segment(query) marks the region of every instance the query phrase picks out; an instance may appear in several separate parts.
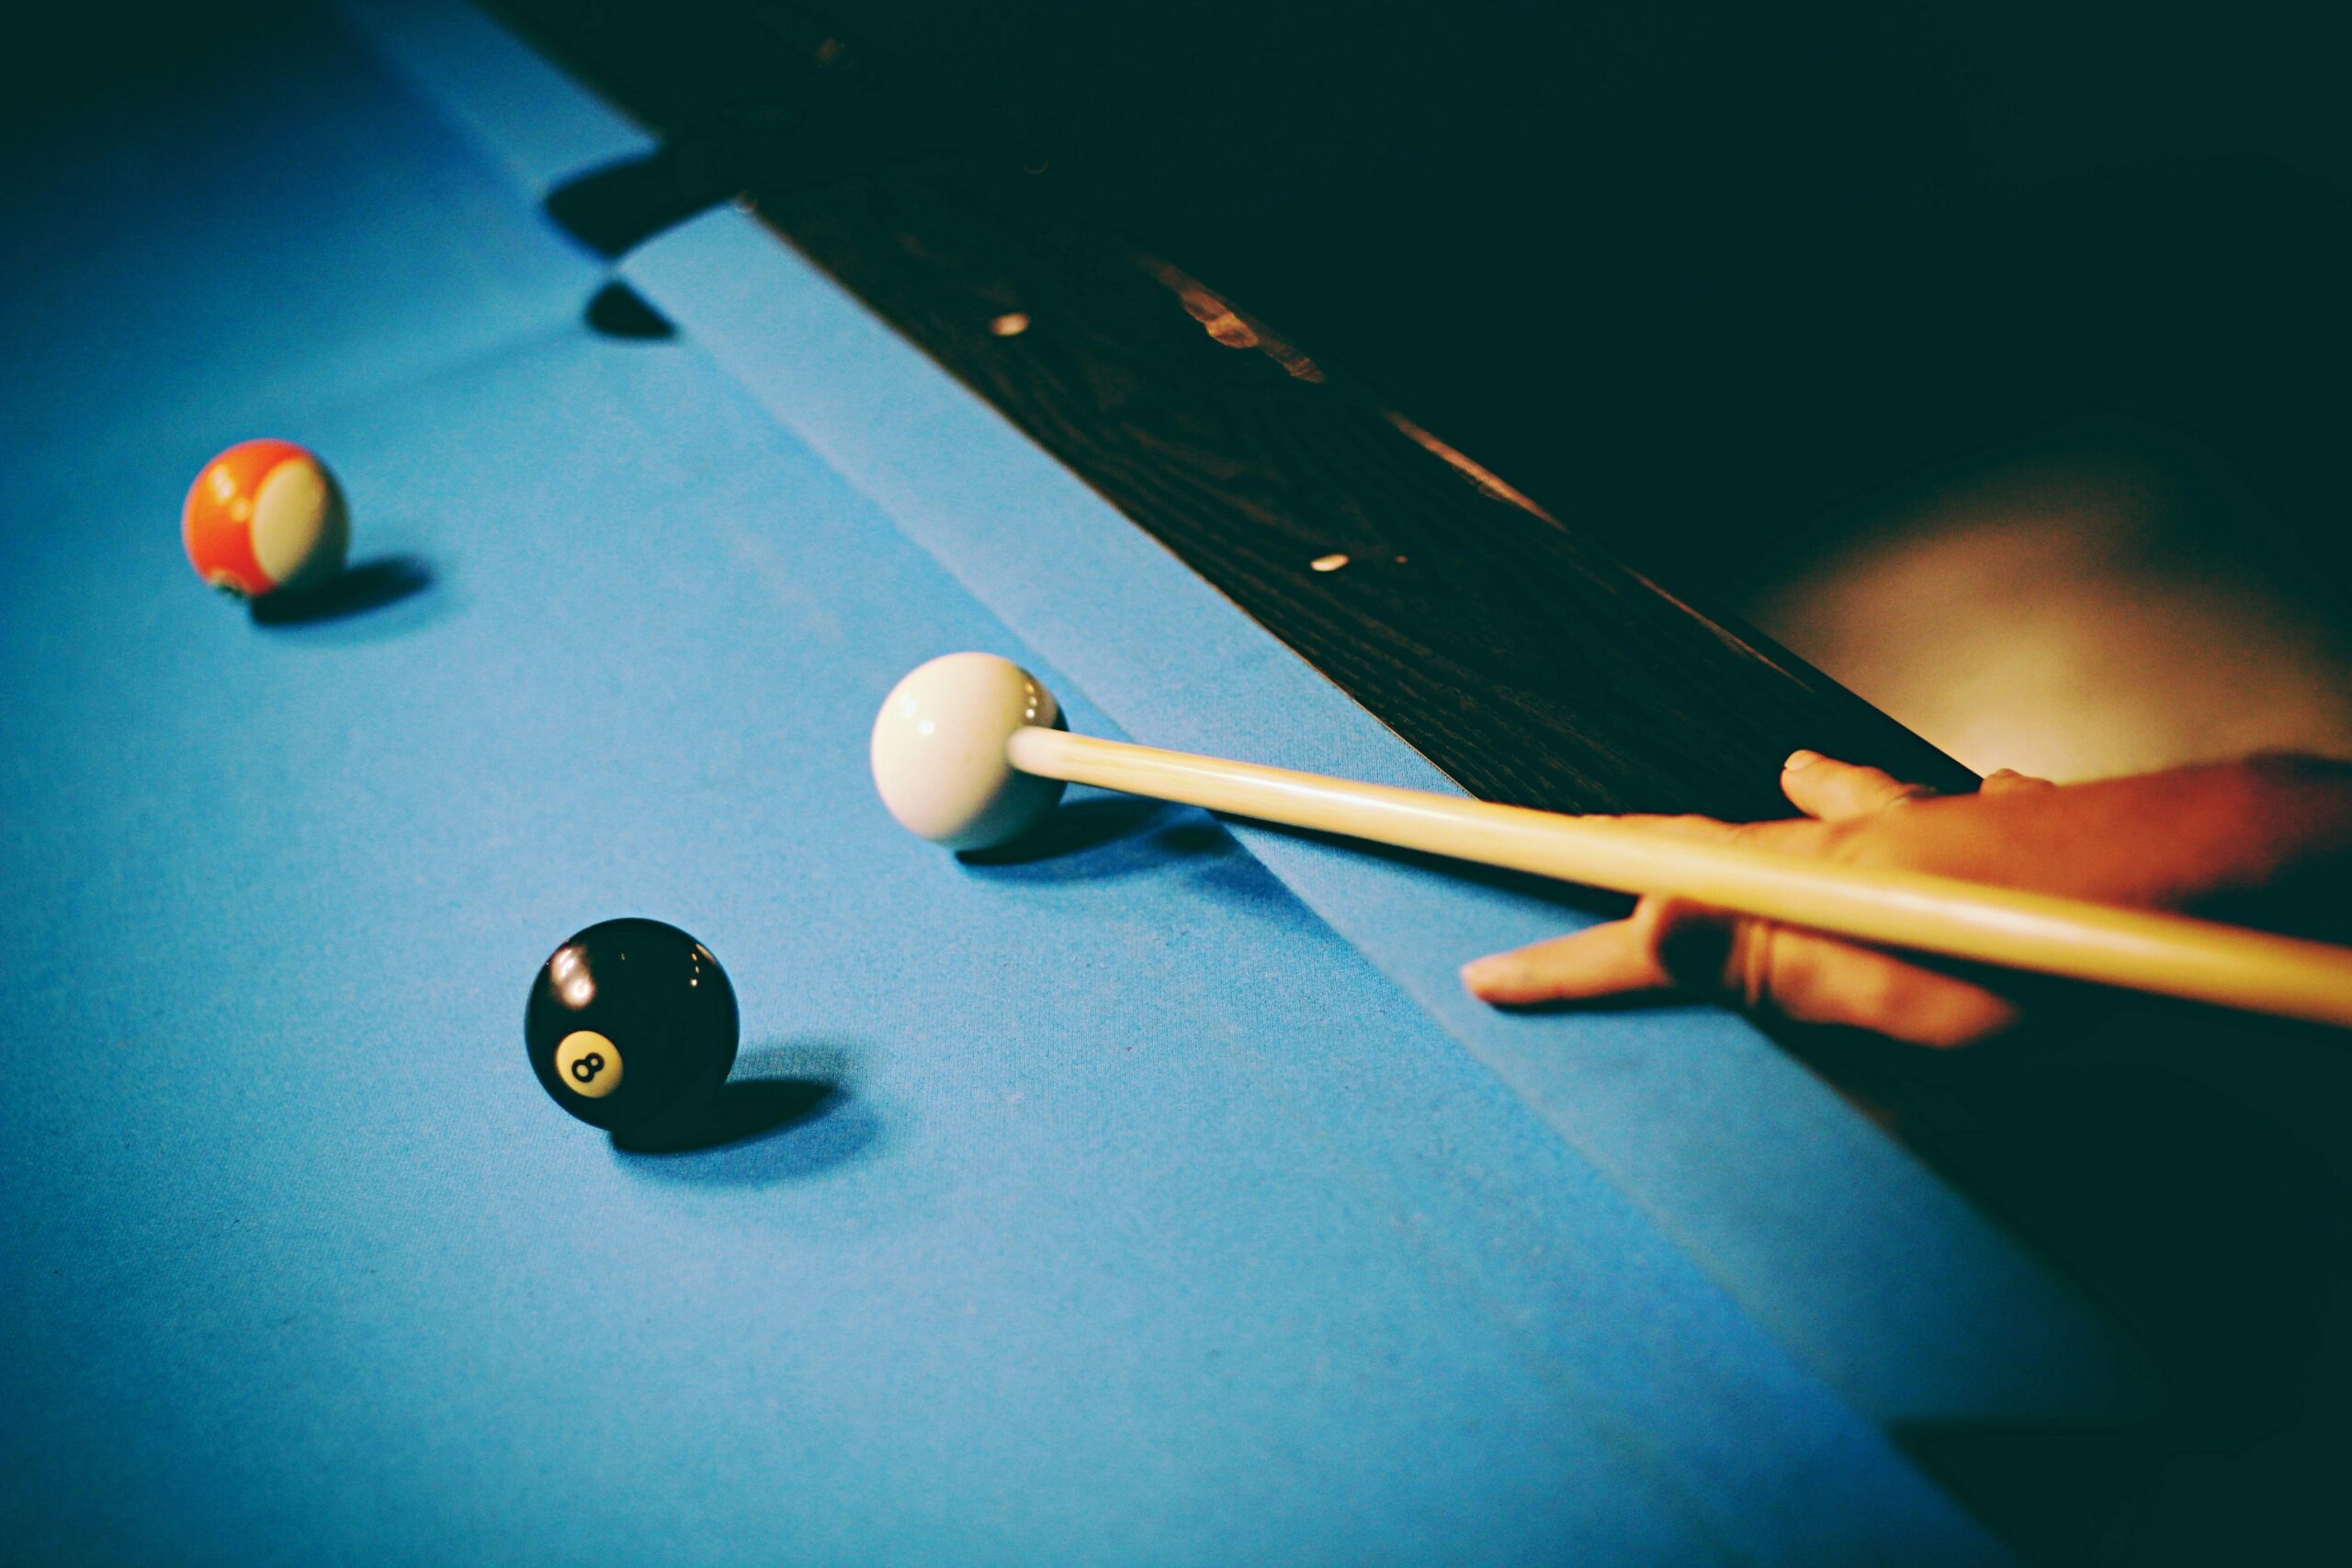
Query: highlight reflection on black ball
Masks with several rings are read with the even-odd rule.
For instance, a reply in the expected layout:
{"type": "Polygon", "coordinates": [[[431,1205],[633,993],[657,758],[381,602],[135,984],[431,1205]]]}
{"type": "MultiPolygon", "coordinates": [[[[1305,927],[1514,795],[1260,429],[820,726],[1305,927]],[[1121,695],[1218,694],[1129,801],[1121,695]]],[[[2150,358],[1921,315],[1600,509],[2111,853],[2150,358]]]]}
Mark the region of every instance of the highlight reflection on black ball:
{"type": "Polygon", "coordinates": [[[558,947],[542,966],[531,990],[526,1012],[526,1043],[533,1069],[552,1100],[572,1115],[602,1129],[627,1132],[716,1089],[731,1069],[738,1049],[739,1016],[731,984],[715,957],[688,933],[658,920],[622,918],[588,927],[558,947]]]}

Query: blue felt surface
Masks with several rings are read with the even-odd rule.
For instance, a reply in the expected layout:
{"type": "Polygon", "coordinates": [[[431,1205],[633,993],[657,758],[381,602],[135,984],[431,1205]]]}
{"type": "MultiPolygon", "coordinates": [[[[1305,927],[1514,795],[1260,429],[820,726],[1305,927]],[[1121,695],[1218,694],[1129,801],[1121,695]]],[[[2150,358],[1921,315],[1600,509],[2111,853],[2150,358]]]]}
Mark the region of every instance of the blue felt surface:
{"type": "MultiPolygon", "coordinates": [[[[555,164],[567,123],[586,152],[626,142],[607,116],[533,112],[560,85],[506,40],[428,14],[370,24],[381,48],[470,39],[429,91],[333,26],[290,28],[241,61],[283,88],[264,101],[198,72],[134,115],[64,128],[0,190],[0,250],[34,306],[0,325],[0,365],[32,412],[0,430],[0,1536],[26,1561],[1061,1562],[1988,1561],[1995,1548],[1672,1237],[1384,951],[1379,922],[1329,891],[1347,863],[1178,813],[1078,802],[1068,852],[1020,865],[964,867],[899,832],[870,795],[863,738],[880,692],[922,657],[977,646],[1031,661],[1091,731],[1156,715],[1098,706],[1142,642],[1068,666],[876,479],[788,430],[713,327],[662,344],[598,339],[579,315],[603,275],[534,214],[516,179],[555,164]],[[806,1079],[830,1091],[808,1121],[723,1150],[628,1156],[548,1106],[523,1061],[519,1013],[533,967],[572,928],[628,911],[683,923],[729,964],[746,1014],[742,1077],[806,1079]],[[264,627],[200,590],[177,551],[178,493],[212,448],[265,431],[316,444],[354,499],[356,563],[391,586],[338,618],[264,627]],[[480,144],[504,123],[548,139],[517,152],[480,144]],[[453,117],[441,101],[488,85],[492,107],[453,117]]],[[[1369,771],[1395,774],[1252,626],[1194,618],[1184,649],[1369,771]]],[[[1036,483],[1034,455],[999,426],[968,423],[918,361],[893,430],[910,468],[1036,483]]],[[[1736,1040],[1720,1022],[1661,1017],[1612,1048],[1623,1056],[1736,1040]]],[[[856,336],[832,364],[845,411],[876,392],[856,336]]],[[[866,327],[820,291],[808,320],[854,335],[866,327]]],[[[1499,928],[1543,913],[1466,890],[1499,928]]]]}
{"type": "MultiPolygon", "coordinates": [[[[1455,975],[1464,960],[1553,934],[1591,918],[1489,881],[1247,826],[1237,831],[1260,860],[1677,1235],[1739,1299],[1879,1419],[1893,1422],[2018,1422],[2114,1416],[2139,1398],[2140,1362],[2109,1325],[1748,1024],[1717,1010],[1662,1009],[1571,1015],[1504,1014],[1468,998],[1455,975]]],[[[1461,792],[1408,746],[1194,575],[747,217],[730,209],[660,237],[629,259],[631,279],[703,340],[778,419],[881,504],[1034,647],[1075,675],[1091,699],[1149,743],[1446,793],[1461,792]]]]}

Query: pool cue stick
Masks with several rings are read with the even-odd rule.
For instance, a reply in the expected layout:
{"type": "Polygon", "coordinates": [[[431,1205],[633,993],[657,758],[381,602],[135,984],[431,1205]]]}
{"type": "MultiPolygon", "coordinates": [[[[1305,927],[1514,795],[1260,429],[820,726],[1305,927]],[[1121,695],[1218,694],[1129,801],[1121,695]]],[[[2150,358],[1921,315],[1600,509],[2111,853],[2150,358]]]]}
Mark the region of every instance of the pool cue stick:
{"type": "Polygon", "coordinates": [[[1604,817],[1570,816],[1362,783],[1029,727],[1008,739],[1007,760],[1023,773],[1626,893],[1675,895],[1709,907],[1860,941],[2352,1029],[2352,949],[2179,916],[2127,908],[1924,874],[1843,864],[1731,843],[1674,838],[1604,817]]]}

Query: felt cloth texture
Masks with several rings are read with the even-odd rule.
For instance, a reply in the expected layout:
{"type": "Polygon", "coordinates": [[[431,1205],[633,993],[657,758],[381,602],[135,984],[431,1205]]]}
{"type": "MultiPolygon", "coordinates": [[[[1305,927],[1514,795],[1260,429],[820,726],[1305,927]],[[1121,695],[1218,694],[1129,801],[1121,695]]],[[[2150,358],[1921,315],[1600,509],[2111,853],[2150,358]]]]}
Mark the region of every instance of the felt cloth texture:
{"type": "Polygon", "coordinates": [[[479,17],[434,4],[292,25],[240,57],[244,76],[194,71],[130,114],[60,126],[0,184],[0,253],[20,289],[0,343],[21,416],[0,429],[0,1533],[13,1560],[289,1562],[1987,1562],[2000,1553],[1882,1434],[1890,1416],[2016,1405],[2037,1372],[2070,1404],[2102,1367],[2090,1322],[1931,1182],[1736,1022],[1702,1012],[1533,1021],[1484,1016],[1444,988],[1455,955],[1560,922],[1545,902],[1102,795],[1069,807],[1056,855],[967,865],[904,835],[872,797],[864,742],[878,696],[914,662],[956,647],[998,650],[1038,671],[1082,729],[1432,785],[1396,740],[757,229],[724,213],[643,250],[629,273],[685,330],[670,342],[602,338],[581,312],[609,275],[538,215],[542,185],[643,141],[479,17]],[[549,1106],[524,1062],[520,1013],[535,967],[573,929],[628,912],[685,926],[729,966],[745,1015],[741,1078],[800,1107],[792,1125],[698,1154],[630,1155],[549,1106]],[[319,450],[352,500],[354,586],[334,615],[267,626],[203,591],[178,553],[178,496],[214,449],[267,433],[319,450]]]}

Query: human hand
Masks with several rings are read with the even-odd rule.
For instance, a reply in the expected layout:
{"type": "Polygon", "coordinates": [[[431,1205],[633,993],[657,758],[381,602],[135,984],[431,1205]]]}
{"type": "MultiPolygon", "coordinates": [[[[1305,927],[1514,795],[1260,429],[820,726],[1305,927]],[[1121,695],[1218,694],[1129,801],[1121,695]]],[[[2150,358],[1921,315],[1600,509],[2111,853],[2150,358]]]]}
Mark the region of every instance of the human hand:
{"type": "MultiPolygon", "coordinates": [[[[2352,764],[2280,755],[2067,786],[2004,771],[1987,778],[1976,795],[1942,797],[1879,772],[1799,750],[1783,770],[1781,787],[1804,818],[1736,826],[1700,817],[1621,818],[1661,834],[1715,839],[1858,865],[1917,871],[2120,905],[2204,914],[2307,935],[2336,936],[2347,930],[2346,882],[2352,882],[2352,764]]],[[[1645,991],[1712,998],[1803,1022],[1860,1027],[1931,1047],[1964,1045],[2013,1029],[2037,990],[2032,983],[1725,912],[1668,896],[1648,896],[1629,918],[1476,961],[1462,970],[1471,993],[1496,1004],[1571,1002],[1645,991]]]]}

